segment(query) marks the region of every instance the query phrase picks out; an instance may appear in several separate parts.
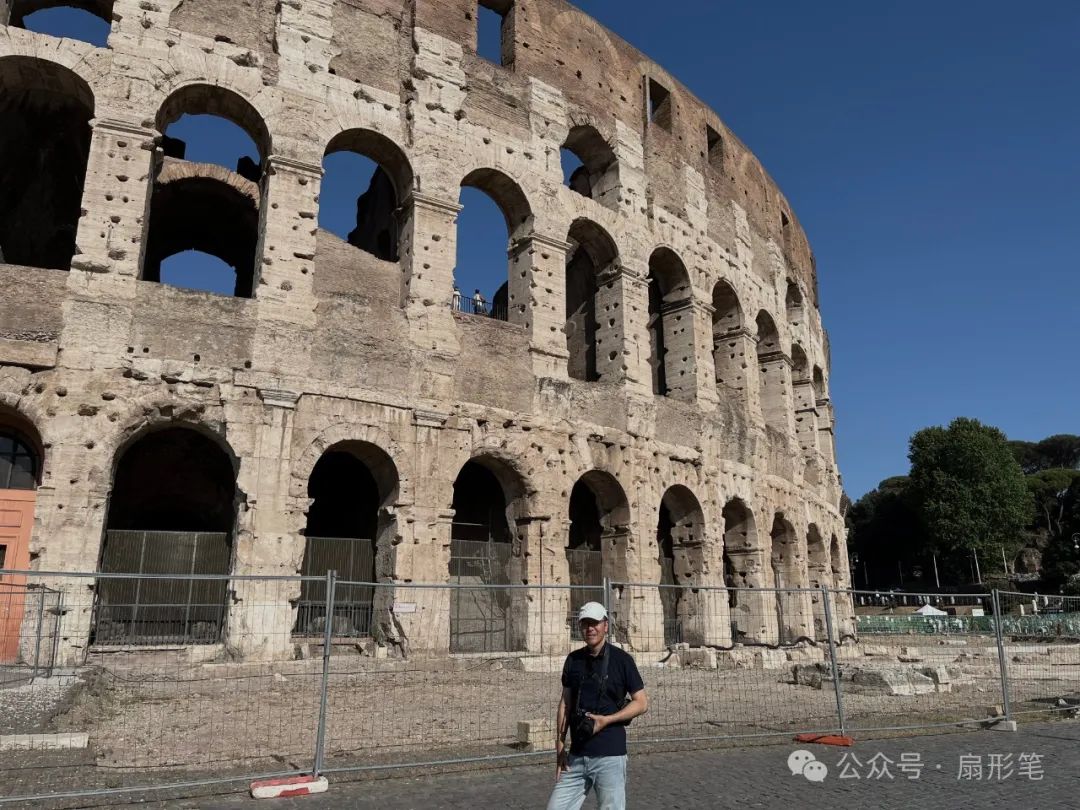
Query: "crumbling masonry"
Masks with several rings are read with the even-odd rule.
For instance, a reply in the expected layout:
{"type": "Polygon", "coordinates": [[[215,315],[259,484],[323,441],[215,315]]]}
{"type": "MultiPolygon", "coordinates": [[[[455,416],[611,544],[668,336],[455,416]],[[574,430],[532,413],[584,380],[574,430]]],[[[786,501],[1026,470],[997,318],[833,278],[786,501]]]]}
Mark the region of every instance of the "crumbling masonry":
{"type": "MultiPolygon", "coordinates": [[[[389,584],[449,582],[462,549],[502,547],[505,583],[597,585],[600,581],[748,587],[849,585],[828,386],[829,351],[819,312],[813,255],[790,207],[754,157],[714,114],[660,67],[562,0],[85,0],[73,4],[112,22],[106,48],[32,32],[21,23],[50,0],[0,0],[0,407],[0,457],[12,474],[0,498],[27,523],[8,540],[5,566],[50,571],[137,571],[152,556],[173,573],[322,574],[336,557],[312,551],[312,538],[366,541],[367,554],[349,555],[350,576],[389,584]],[[508,265],[499,318],[457,312],[452,288],[461,187],[487,192],[507,217],[508,265]],[[345,241],[317,227],[323,158],[342,149],[365,155],[380,166],[368,190],[358,188],[357,227],[345,241]],[[191,161],[165,129],[183,114],[216,114],[244,128],[261,154],[234,169],[191,161]],[[218,256],[237,271],[234,297],[160,284],[162,261],[191,248],[218,256]],[[498,14],[502,32],[497,63],[476,53],[479,14],[498,14]],[[561,150],[574,154],[581,166],[564,182],[561,150]]],[[[823,632],[824,610],[816,594],[730,599],[721,591],[697,590],[676,601],[637,587],[618,607],[622,638],[637,649],[674,639],[695,643],[770,642],[823,632]]],[[[221,643],[247,658],[292,655],[288,634],[309,632],[300,585],[284,581],[256,601],[241,580],[200,598],[222,602],[223,618],[195,618],[181,633],[188,643],[221,643]]],[[[393,615],[394,588],[379,589],[368,627],[344,621],[342,629],[436,653],[455,647],[448,592],[411,593],[409,611],[393,615]]],[[[515,607],[509,646],[528,651],[565,648],[569,597],[553,590],[515,607]]],[[[63,617],[61,655],[75,661],[90,645],[139,635],[120,612],[106,619],[108,589],[98,588],[99,611],[73,610],[63,617]]],[[[852,609],[841,599],[835,611],[841,633],[852,609]]]]}

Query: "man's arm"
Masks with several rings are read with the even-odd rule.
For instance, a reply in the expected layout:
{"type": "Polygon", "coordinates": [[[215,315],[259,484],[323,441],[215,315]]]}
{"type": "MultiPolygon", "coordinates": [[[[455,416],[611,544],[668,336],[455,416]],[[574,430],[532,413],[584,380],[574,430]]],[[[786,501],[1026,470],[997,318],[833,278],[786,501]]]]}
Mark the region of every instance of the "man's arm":
{"type": "Polygon", "coordinates": [[[557,756],[556,773],[556,782],[568,766],[565,748],[565,738],[569,726],[568,707],[571,698],[570,689],[563,687],[557,712],[556,749],[557,756]]]}
{"type": "Polygon", "coordinates": [[[610,715],[603,715],[587,714],[595,722],[594,733],[598,733],[607,726],[617,723],[627,722],[646,713],[649,705],[648,696],[643,688],[630,695],[631,699],[627,705],[617,712],[610,715]]]}

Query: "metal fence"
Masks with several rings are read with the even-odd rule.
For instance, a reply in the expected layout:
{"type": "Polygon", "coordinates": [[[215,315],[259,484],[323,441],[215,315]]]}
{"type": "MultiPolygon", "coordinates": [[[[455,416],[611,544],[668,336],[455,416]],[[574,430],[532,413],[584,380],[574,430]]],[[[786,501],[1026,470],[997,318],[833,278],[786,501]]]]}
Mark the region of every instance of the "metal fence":
{"type": "Polygon", "coordinates": [[[818,589],[754,589],[605,582],[600,586],[526,586],[488,581],[508,574],[496,542],[479,549],[457,548],[451,568],[455,583],[432,585],[361,582],[325,577],[164,576],[93,572],[76,574],[14,572],[26,581],[3,595],[19,604],[0,626],[0,647],[10,654],[0,671],[19,676],[0,683],[0,802],[43,803],[65,797],[183,788],[277,776],[525,758],[551,751],[564,656],[581,643],[567,618],[573,606],[597,595],[610,609],[612,638],[632,651],[644,678],[652,708],[631,725],[631,744],[653,746],[777,736],[802,732],[859,734],[872,730],[989,722],[1042,712],[1071,713],[1080,708],[1080,600],[999,592],[972,596],[965,605],[949,605],[945,596],[928,594],[921,604],[952,611],[947,615],[914,615],[915,605],[870,605],[859,592],[818,589]],[[146,635],[101,633],[100,624],[113,621],[100,603],[125,588],[151,593],[223,592],[223,610],[213,642],[192,633],[156,634],[158,644],[145,644],[146,635]],[[322,597],[320,632],[296,633],[300,611],[314,616],[316,592],[322,597]],[[366,633],[354,622],[345,633],[335,617],[350,614],[364,592],[366,633]],[[482,629],[462,632],[474,619],[482,629]]]}

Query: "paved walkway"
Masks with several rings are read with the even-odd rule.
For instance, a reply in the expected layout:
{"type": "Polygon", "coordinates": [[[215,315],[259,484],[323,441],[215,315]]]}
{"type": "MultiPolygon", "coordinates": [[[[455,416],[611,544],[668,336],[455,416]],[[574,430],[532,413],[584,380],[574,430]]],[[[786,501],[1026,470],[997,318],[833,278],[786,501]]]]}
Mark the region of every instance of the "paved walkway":
{"type": "MultiPolygon", "coordinates": [[[[1017,733],[989,731],[951,731],[934,735],[876,740],[860,739],[852,749],[786,743],[748,748],[674,753],[639,753],[630,759],[630,808],[687,810],[722,807],[757,808],[891,808],[1024,807],[1028,808],[1075,807],[1080,803],[1080,722],[1064,722],[1021,726],[1017,733]],[[809,765],[792,756],[799,748],[810,751],[819,765],[809,765]],[[792,775],[788,760],[803,772],[792,775]],[[811,782],[805,774],[824,779],[811,782]]],[[[336,808],[392,810],[438,810],[442,808],[543,808],[550,788],[553,768],[547,764],[471,772],[347,782],[343,776],[332,779],[330,792],[320,796],[259,802],[235,795],[159,803],[145,802],[138,806],[222,810],[269,808],[317,810],[336,808]]],[[[591,798],[584,807],[596,806],[591,798]]]]}

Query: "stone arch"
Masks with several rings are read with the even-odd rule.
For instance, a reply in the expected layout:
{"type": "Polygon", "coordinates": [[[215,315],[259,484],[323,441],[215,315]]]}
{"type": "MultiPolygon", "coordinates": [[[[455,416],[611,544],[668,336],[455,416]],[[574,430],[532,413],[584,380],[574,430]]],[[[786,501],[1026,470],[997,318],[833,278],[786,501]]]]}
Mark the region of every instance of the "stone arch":
{"type": "Polygon", "coordinates": [[[505,460],[493,454],[483,453],[473,456],[464,464],[455,479],[453,495],[449,576],[452,584],[475,587],[453,590],[450,595],[450,652],[502,652],[523,649],[526,644],[527,622],[524,613],[524,592],[505,587],[523,582],[526,562],[517,533],[519,520],[527,518],[527,486],[521,474],[505,460]]]}
{"type": "MultiPolygon", "coordinates": [[[[236,458],[228,444],[210,430],[200,430],[194,425],[175,423],[142,430],[121,447],[116,455],[99,570],[107,573],[151,573],[181,576],[228,574],[231,569],[239,499],[236,458]]],[[[98,582],[93,642],[136,644],[184,643],[212,643],[218,641],[225,620],[227,580],[215,579],[176,580],[138,580],[103,577],[98,582]]]]}
{"type": "Polygon", "coordinates": [[[686,641],[694,642],[688,631],[695,618],[692,614],[693,599],[687,597],[687,588],[702,582],[704,563],[704,543],[705,521],[702,508],[696,496],[685,485],[677,484],[665,490],[658,509],[657,534],[658,559],[660,571],[660,599],[664,622],[664,644],[669,645],[686,641]]]}
{"type": "Polygon", "coordinates": [[[307,488],[308,502],[304,555],[300,573],[307,577],[323,577],[333,569],[341,581],[336,592],[334,616],[327,618],[325,607],[325,581],[302,581],[294,629],[300,635],[323,635],[329,619],[334,636],[366,636],[373,632],[376,589],[367,583],[391,581],[394,575],[393,542],[397,529],[394,507],[398,501],[399,475],[392,459],[380,446],[361,440],[343,440],[325,449],[311,471],[307,488]]]}
{"type": "Polygon", "coordinates": [[[803,321],[805,298],[799,285],[793,280],[788,279],[787,288],[785,298],[785,307],[788,322],[793,325],[797,325],[803,321]]]}
{"type": "Polygon", "coordinates": [[[828,398],[826,384],[822,370],[819,366],[814,365],[812,371],[812,382],[815,399],[820,401],[828,398]]]}
{"type": "Polygon", "coordinates": [[[743,499],[736,497],[727,501],[722,511],[724,526],[723,553],[724,578],[728,593],[728,602],[732,624],[732,638],[736,641],[764,641],[767,635],[762,628],[766,624],[765,605],[772,602],[771,594],[755,590],[772,585],[766,579],[766,564],[753,512],[743,499]]]}
{"type": "Polygon", "coordinates": [[[779,431],[786,432],[788,421],[788,361],[781,346],[779,332],[771,315],[766,310],[761,310],[756,317],[757,335],[757,357],[759,369],[760,403],[766,425],[779,431]]]}
{"type": "Polygon", "coordinates": [[[251,298],[257,283],[257,256],[264,198],[266,165],[272,146],[270,133],[262,116],[248,101],[231,89],[195,82],[175,90],[161,104],[156,117],[156,127],[163,133],[184,114],[218,116],[238,126],[250,137],[258,153],[258,164],[242,156],[234,170],[212,164],[186,161],[184,143],[163,135],[160,141],[161,148],[152,179],[142,275],[145,280],[160,282],[162,262],[180,252],[194,250],[217,258],[235,272],[234,296],[251,298]]]}
{"type": "Polygon", "coordinates": [[[829,561],[832,583],[834,588],[840,588],[846,581],[847,562],[842,553],[840,540],[836,534],[832,534],[830,544],[829,561]]]}
{"type": "Polygon", "coordinates": [[[5,23],[12,27],[35,31],[46,35],[80,40],[102,48],[106,43],[113,19],[113,0],[12,0],[5,20],[4,8],[0,5],[0,25],[5,23]],[[62,19],[46,14],[42,15],[38,12],[47,12],[60,8],[76,11],[76,17],[84,17],[74,24],[70,13],[64,15],[62,19]]]}
{"type": "Polygon", "coordinates": [[[327,166],[327,158],[344,151],[371,160],[375,165],[368,187],[357,194],[355,228],[346,235],[348,243],[384,261],[397,262],[400,257],[400,245],[407,219],[403,204],[413,192],[415,180],[413,170],[407,156],[393,140],[371,129],[355,128],[338,133],[330,140],[324,152],[324,185],[332,179],[333,173],[327,166]]]}
{"type": "Polygon", "coordinates": [[[648,325],[650,340],[650,359],[653,393],[657,395],[675,395],[681,398],[692,398],[694,391],[694,362],[693,295],[688,271],[678,254],[668,247],[660,247],[653,252],[649,260],[648,289],[648,325]]]}
{"type": "Polygon", "coordinates": [[[0,118],[4,123],[0,131],[0,263],[67,270],[76,251],[76,239],[91,136],[90,124],[95,112],[94,94],[85,80],[71,70],[56,63],[30,56],[0,56],[0,118]]]}
{"type": "MultiPolygon", "coordinates": [[[[461,182],[462,189],[470,188],[481,192],[491,200],[503,215],[507,229],[505,237],[497,249],[492,245],[492,253],[505,253],[506,273],[499,286],[487,293],[488,299],[480,287],[475,287],[477,294],[468,289],[455,289],[453,300],[455,309],[469,314],[482,315],[521,324],[526,323],[529,297],[529,275],[514,271],[518,260],[516,245],[532,232],[534,218],[529,200],[519,184],[507,174],[493,168],[479,168],[468,173],[461,182]]],[[[491,234],[492,242],[500,241],[500,236],[491,234]]],[[[464,242],[458,239],[459,257],[464,242]]],[[[458,218],[468,213],[466,204],[458,218]]],[[[458,271],[462,271],[462,263],[458,261],[458,271]]]]}
{"type": "Polygon", "coordinates": [[[712,311],[713,356],[717,391],[729,390],[744,391],[746,384],[746,341],[747,331],[744,325],[744,318],[741,304],[735,290],[728,281],[721,279],[715,284],[712,294],[712,311]]]}
{"type": "Polygon", "coordinates": [[[619,162],[611,145],[592,124],[574,124],[570,129],[562,145],[563,152],[572,155],[578,165],[565,180],[571,190],[613,209],[617,209],[620,185],[619,162]]]}
{"type": "Polygon", "coordinates": [[[568,504],[569,518],[567,551],[587,550],[599,553],[600,567],[587,579],[575,580],[572,567],[570,584],[575,585],[600,585],[603,578],[623,579],[627,577],[625,550],[629,531],[629,503],[623,488],[611,473],[596,468],[581,474],[572,487],[568,504]]]}
{"type": "Polygon", "coordinates": [[[620,269],[618,250],[614,241],[604,229],[590,220],[580,218],[571,223],[567,240],[571,246],[567,253],[566,274],[566,319],[565,328],[568,353],[568,373],[571,378],[588,382],[606,380],[614,377],[615,371],[621,365],[614,347],[614,328],[604,316],[617,302],[609,283],[620,269]]]}

